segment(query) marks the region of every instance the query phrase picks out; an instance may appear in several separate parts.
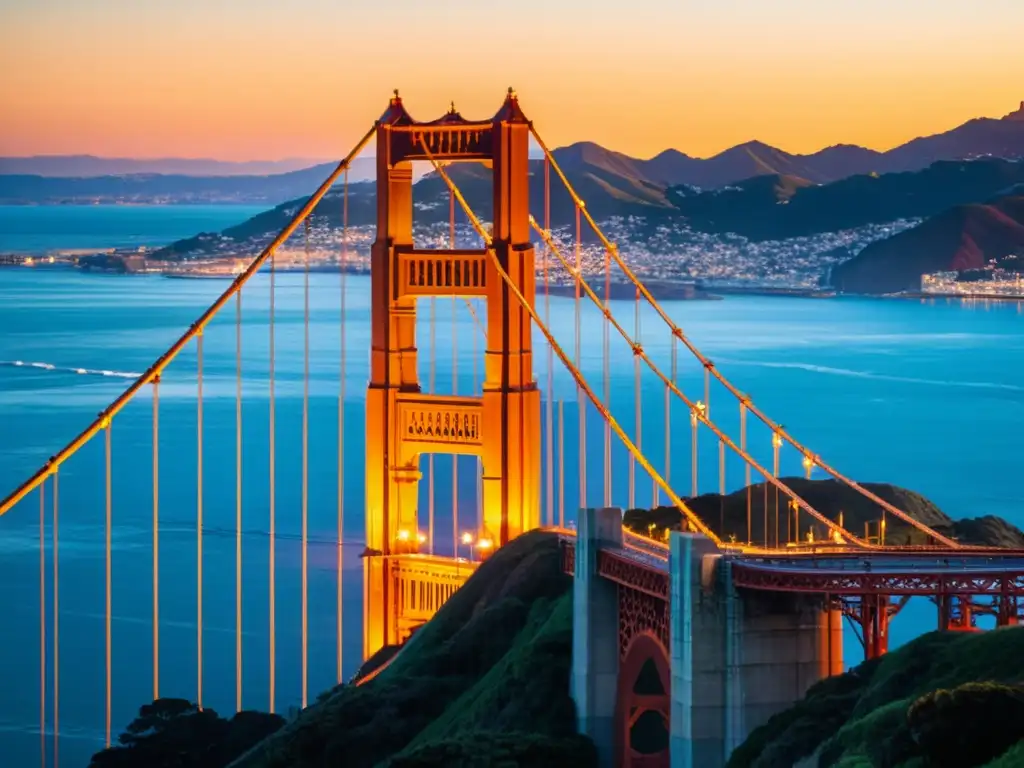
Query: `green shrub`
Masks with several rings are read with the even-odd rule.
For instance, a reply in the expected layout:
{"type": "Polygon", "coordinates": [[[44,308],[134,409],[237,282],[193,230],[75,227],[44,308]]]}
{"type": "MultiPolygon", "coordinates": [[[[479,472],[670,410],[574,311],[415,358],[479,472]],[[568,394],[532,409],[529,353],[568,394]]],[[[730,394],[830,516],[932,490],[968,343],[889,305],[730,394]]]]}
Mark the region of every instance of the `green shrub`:
{"type": "Polygon", "coordinates": [[[907,721],[913,738],[933,768],[972,768],[984,765],[1024,738],[1024,688],[993,683],[968,683],[951,690],[939,689],[919,698],[907,711],[907,721]]]}

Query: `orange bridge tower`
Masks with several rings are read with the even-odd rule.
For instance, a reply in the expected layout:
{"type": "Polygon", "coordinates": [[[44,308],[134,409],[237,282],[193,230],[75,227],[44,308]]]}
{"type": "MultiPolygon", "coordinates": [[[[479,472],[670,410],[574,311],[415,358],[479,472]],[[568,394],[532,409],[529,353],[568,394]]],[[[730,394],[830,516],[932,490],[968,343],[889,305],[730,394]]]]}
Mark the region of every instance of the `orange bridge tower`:
{"type": "Polygon", "coordinates": [[[533,375],[530,318],[495,268],[487,249],[416,249],[413,243],[412,162],[482,162],[493,171],[493,254],[531,305],[535,294],[534,250],[530,240],[529,199],[529,125],[512,90],[493,119],[469,122],[453,111],[432,122],[417,122],[407,113],[397,92],[379,121],[377,136],[377,235],[371,251],[371,361],[366,410],[366,537],[364,616],[364,656],[370,656],[383,646],[403,641],[414,626],[427,619],[472,571],[465,562],[419,554],[418,496],[421,455],[434,452],[482,457],[482,529],[476,534],[500,546],[540,524],[540,394],[533,375]],[[483,391],[457,396],[423,392],[417,373],[416,309],[419,297],[484,297],[488,306],[483,391]]]}

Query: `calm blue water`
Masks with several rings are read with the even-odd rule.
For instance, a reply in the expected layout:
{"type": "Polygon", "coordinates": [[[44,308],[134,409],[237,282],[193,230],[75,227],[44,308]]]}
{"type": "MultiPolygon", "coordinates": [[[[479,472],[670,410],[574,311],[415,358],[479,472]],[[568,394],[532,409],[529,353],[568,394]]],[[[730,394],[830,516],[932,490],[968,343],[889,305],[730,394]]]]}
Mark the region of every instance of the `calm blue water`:
{"type": "Polygon", "coordinates": [[[203,232],[219,231],[239,223],[264,210],[263,206],[239,205],[208,205],[126,206],[120,205],[70,206],[18,206],[0,205],[0,252],[41,253],[54,250],[145,246],[159,246],[203,232]]]}
{"type": "MultiPolygon", "coordinates": [[[[736,384],[827,459],[858,480],[891,482],[919,490],[955,517],[996,513],[1024,526],[1024,503],[1017,478],[1024,413],[1024,316],[1017,305],[964,306],[893,301],[730,298],[722,302],[673,302],[668,310],[736,384]]],[[[0,493],[14,487],[82,428],[193,321],[227,283],[213,281],[0,270],[0,493]]],[[[104,717],[104,447],[95,439],[62,468],[60,476],[60,749],[66,765],[81,765],[102,740],[104,717]]],[[[196,352],[191,345],[167,372],[160,391],[160,546],[161,694],[196,698],[196,352]]],[[[233,306],[209,327],[204,341],[204,703],[224,713],[234,708],[235,347],[233,306]]],[[[113,721],[116,734],[151,693],[152,398],[146,391],[114,421],[113,721]]],[[[310,696],[332,684],[336,675],[336,559],[339,363],[339,276],[312,275],[310,422],[310,696]]],[[[268,278],[260,275],[245,292],[243,348],[244,706],[268,707],[268,278]]],[[[300,702],[300,587],[302,275],[282,275],[277,289],[277,710],[300,702]]],[[[39,749],[39,497],[35,492],[0,522],[0,599],[6,620],[0,646],[5,694],[0,700],[0,743],[14,765],[33,764],[39,749]]],[[[362,457],[369,332],[366,278],[349,276],[348,293],[345,431],[344,663],[346,676],[355,671],[361,656],[362,457]]],[[[643,376],[642,446],[657,466],[663,466],[666,419],[663,390],[649,372],[643,376]]],[[[578,507],[575,386],[559,369],[553,389],[566,403],[566,509],[578,507]]],[[[633,432],[633,356],[617,342],[611,381],[613,412],[633,432]]],[[[674,484],[684,496],[689,492],[690,434],[685,409],[673,406],[670,416],[674,484]]],[[[437,391],[452,391],[452,303],[437,301],[437,391]]],[[[459,393],[473,386],[475,326],[462,304],[455,315],[459,393]]],[[[437,456],[437,550],[451,552],[451,460],[437,456]]],[[[600,396],[602,361],[598,314],[584,316],[582,367],[600,396]]],[[[588,424],[588,503],[601,503],[602,429],[594,414],[588,424]]],[[[52,550],[46,521],[47,727],[52,729],[52,550]]],[[[934,609],[926,604],[905,609],[893,627],[894,643],[934,626],[934,609]]],[[[460,528],[470,527],[476,509],[472,458],[460,462],[460,528]]],[[[573,301],[553,298],[551,326],[571,356],[573,348],[573,301]]],[[[718,490],[717,444],[707,437],[700,445],[700,489],[718,490]]],[[[667,367],[669,339],[649,312],[642,317],[645,346],[667,367]]],[[[738,411],[717,388],[709,398],[713,417],[736,435],[738,411]]],[[[614,503],[626,506],[626,450],[615,445],[614,503]]],[[[703,399],[701,371],[688,360],[679,369],[687,393],[703,399]]],[[[749,441],[761,461],[771,466],[770,434],[751,430],[749,441]]],[[[421,373],[426,381],[429,336],[425,310],[420,325],[421,373]]],[[[782,474],[803,474],[798,456],[782,450],[782,474]]],[[[728,463],[728,488],[741,486],[741,464],[728,463]]],[[[637,481],[637,504],[651,502],[650,480],[637,481]]],[[[547,353],[535,357],[538,382],[546,382],[547,353]]],[[[848,638],[847,660],[859,661],[860,648],[848,638]]],[[[422,483],[421,516],[425,528],[426,482],[422,483]]],[[[619,311],[632,328],[628,302],[619,311]]]]}

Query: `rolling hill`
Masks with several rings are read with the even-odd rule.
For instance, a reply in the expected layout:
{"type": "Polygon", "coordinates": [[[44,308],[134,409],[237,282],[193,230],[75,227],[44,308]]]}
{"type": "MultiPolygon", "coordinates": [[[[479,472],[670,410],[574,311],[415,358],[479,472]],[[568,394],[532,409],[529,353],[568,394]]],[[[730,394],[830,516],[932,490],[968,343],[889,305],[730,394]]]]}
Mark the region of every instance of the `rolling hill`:
{"type": "Polygon", "coordinates": [[[856,256],[833,269],[831,280],[833,287],[845,292],[877,294],[920,289],[921,275],[942,271],[955,271],[978,269],[992,259],[1000,259],[1015,251],[1024,250],[1024,195],[1013,195],[997,199],[987,204],[959,205],[931,218],[916,227],[868,246],[856,256]]]}
{"type": "MultiPolygon", "coordinates": [[[[599,220],[614,216],[636,215],[655,221],[673,214],[673,208],[666,199],[664,189],[638,169],[633,160],[593,144],[579,144],[553,151],[556,159],[579,194],[583,197],[591,214],[599,220]]],[[[173,258],[183,253],[211,251],[224,244],[225,239],[238,242],[265,237],[282,228],[305,198],[287,201],[215,236],[208,233],[174,243],[154,253],[154,258],[173,258]]],[[[491,171],[479,164],[455,164],[447,170],[477,215],[484,220],[490,220],[493,210],[491,171]]],[[[429,173],[414,185],[415,218],[419,225],[449,221],[449,191],[443,180],[434,173],[429,173]]],[[[376,220],[376,191],[373,183],[350,184],[349,197],[349,223],[354,226],[373,224],[376,220]]],[[[570,225],[574,219],[575,204],[552,171],[550,190],[552,227],[570,225]]],[[[542,161],[531,161],[530,199],[532,212],[538,221],[543,221],[544,178],[542,161]]],[[[333,190],[313,211],[314,220],[334,227],[341,226],[341,208],[338,190],[333,190]]],[[[458,218],[461,222],[465,216],[459,209],[458,218]]]]}
{"type": "Polygon", "coordinates": [[[696,193],[691,187],[673,187],[666,191],[666,199],[685,217],[692,228],[709,233],[734,232],[756,241],[781,239],[854,228],[872,223],[885,223],[901,219],[928,217],[956,205],[984,201],[1005,193],[1024,183],[1024,162],[986,158],[975,160],[937,162],[922,170],[881,175],[856,175],[825,185],[813,185],[804,177],[780,175],[757,176],[721,190],[696,193]]]}

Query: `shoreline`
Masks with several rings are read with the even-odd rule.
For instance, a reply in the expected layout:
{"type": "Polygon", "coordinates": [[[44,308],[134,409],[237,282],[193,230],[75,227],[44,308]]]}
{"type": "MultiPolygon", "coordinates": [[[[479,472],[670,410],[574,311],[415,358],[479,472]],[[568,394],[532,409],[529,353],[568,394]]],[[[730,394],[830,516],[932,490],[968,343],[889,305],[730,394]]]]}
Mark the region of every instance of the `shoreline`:
{"type": "Polygon", "coordinates": [[[1015,302],[1019,303],[1024,302],[1024,294],[1016,296],[1010,295],[976,294],[944,293],[907,292],[902,294],[893,294],[882,296],[884,298],[889,298],[911,300],[948,299],[955,299],[976,301],[983,300],[988,301],[1011,302],[1015,302]]]}
{"type": "MultiPolygon", "coordinates": [[[[822,299],[849,298],[864,298],[911,301],[943,300],[948,301],[989,301],[1003,303],[1024,303],[1024,296],[984,294],[928,293],[917,291],[883,294],[845,293],[825,288],[789,288],[769,286],[703,286],[700,280],[646,280],[645,285],[655,299],[666,301],[719,301],[731,296],[822,299]]],[[[74,248],[45,259],[27,254],[0,253],[0,272],[10,269],[59,270],[75,269],[87,274],[125,277],[142,276],[160,276],[175,279],[235,279],[240,272],[206,271],[199,265],[192,269],[120,269],[78,264],[74,248]]],[[[630,283],[615,282],[610,284],[609,301],[635,300],[637,289],[630,283]]],[[[576,283],[560,283],[547,286],[551,296],[575,298],[576,283]]],[[[310,264],[308,270],[312,275],[341,272],[339,263],[310,264]]],[[[302,274],[307,268],[301,264],[277,265],[277,274],[302,274]]],[[[594,281],[601,276],[588,276],[588,284],[600,300],[604,298],[604,286],[594,281]]],[[[351,275],[369,275],[369,265],[347,266],[345,273],[351,275]]],[[[537,292],[542,294],[543,288],[538,278],[537,292]]],[[[181,265],[174,262],[167,262],[168,267],[181,265]]]]}

